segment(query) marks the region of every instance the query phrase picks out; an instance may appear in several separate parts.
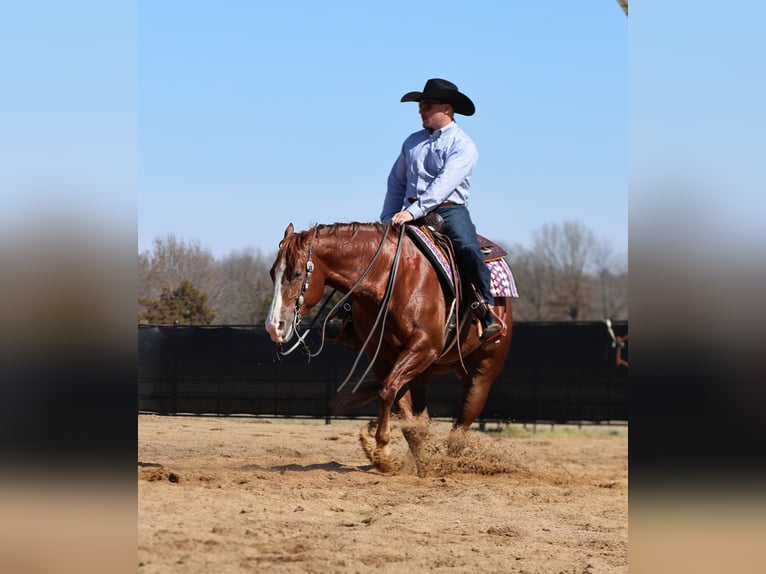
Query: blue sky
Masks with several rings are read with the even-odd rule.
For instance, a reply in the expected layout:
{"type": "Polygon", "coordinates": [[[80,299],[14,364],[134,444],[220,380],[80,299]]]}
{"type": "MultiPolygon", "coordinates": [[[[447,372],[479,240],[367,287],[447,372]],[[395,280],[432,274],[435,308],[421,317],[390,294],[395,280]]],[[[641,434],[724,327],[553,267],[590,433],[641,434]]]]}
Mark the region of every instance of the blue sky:
{"type": "Polygon", "coordinates": [[[2,105],[0,233],[32,229],[38,220],[85,221],[99,233],[122,229],[130,251],[147,249],[154,238],[170,234],[199,242],[218,256],[251,246],[272,252],[288,222],[304,228],[316,222],[374,220],[380,212],[387,173],[405,136],[419,127],[415,105],[398,103],[403,92],[421,89],[427,77],[442,76],[455,82],[477,102],[477,115],[459,120],[480,147],[471,208],[480,233],[508,243],[530,244],[532,233],[544,224],[578,219],[622,253],[645,233],[667,246],[689,234],[693,243],[722,251],[723,258],[764,245],[764,148],[766,87],[760,22],[766,20],[766,5],[750,0],[733,7],[689,0],[636,2],[627,19],[616,2],[495,2],[423,4],[390,2],[361,8],[355,3],[292,2],[287,8],[255,2],[74,1],[5,3],[0,8],[0,58],[4,75],[2,105]],[[664,221],[671,235],[655,233],[655,221],[664,221]]]}
{"type": "Polygon", "coordinates": [[[544,224],[578,219],[611,245],[616,253],[627,254],[628,235],[627,156],[627,19],[616,1],[582,2],[465,2],[416,3],[397,0],[377,4],[347,1],[290,3],[153,1],[138,4],[138,250],[150,249],[153,239],[173,233],[179,239],[195,240],[218,256],[252,246],[268,254],[275,249],[288,222],[303,230],[315,223],[377,220],[383,200],[386,177],[405,136],[421,127],[415,105],[398,102],[404,92],[421,89],[429,77],[449,78],[476,103],[477,114],[457,120],[476,142],[481,156],[472,181],[471,213],[480,233],[508,244],[531,245],[532,234],[544,224]]]}

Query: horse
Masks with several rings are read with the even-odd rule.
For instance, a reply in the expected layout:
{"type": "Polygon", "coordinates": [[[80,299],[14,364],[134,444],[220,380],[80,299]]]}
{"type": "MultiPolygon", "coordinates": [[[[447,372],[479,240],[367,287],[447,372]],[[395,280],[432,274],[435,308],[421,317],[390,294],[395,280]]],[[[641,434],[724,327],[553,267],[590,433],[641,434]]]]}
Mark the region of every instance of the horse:
{"type": "MultiPolygon", "coordinates": [[[[286,343],[298,332],[300,319],[322,299],[326,285],[350,296],[352,322],[359,342],[357,348],[364,347],[378,383],[355,398],[355,406],[379,398],[378,418],[368,428],[368,446],[362,436],[362,445],[373,466],[384,473],[395,470],[396,464],[391,455],[391,412],[395,402],[406,423],[427,420],[426,385],[432,375],[454,371],[462,383],[462,394],[458,414],[452,428],[454,432],[467,431],[483,409],[493,382],[503,367],[511,340],[512,312],[509,297],[496,297],[492,310],[503,326],[503,337],[491,344],[483,343],[479,338],[477,321],[467,311],[458,327],[460,342],[445,349],[448,334],[445,328],[450,302],[445,294],[436,270],[412,240],[405,233],[389,233],[391,227],[378,223],[353,223],[316,225],[307,231],[295,232],[292,222],[287,226],[270,273],[275,288],[266,321],[266,328],[272,340],[279,345],[286,343]],[[380,326],[376,320],[385,302],[387,314],[380,326]],[[396,262],[399,267],[392,282],[391,270],[396,262]]],[[[421,475],[419,433],[406,432],[403,424],[404,433],[421,475]]]]}

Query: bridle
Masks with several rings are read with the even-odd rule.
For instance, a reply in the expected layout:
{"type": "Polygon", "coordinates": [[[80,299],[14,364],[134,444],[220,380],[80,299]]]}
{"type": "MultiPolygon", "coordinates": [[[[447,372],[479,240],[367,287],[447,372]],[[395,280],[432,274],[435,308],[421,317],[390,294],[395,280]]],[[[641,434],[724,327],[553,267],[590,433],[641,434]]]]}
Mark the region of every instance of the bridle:
{"type": "MultiPolygon", "coordinates": [[[[314,270],[313,253],[314,246],[313,243],[309,248],[308,256],[305,267],[305,276],[299,294],[296,299],[294,306],[293,322],[292,327],[297,335],[299,332],[299,327],[301,323],[301,315],[300,310],[305,300],[305,294],[309,288],[310,280],[314,270]]],[[[298,339],[289,350],[283,352],[278,344],[280,354],[285,356],[291,353],[300,346],[310,357],[315,356],[320,352],[312,355],[308,346],[305,342],[305,338],[310,331],[307,329],[302,335],[298,335],[298,339]]]]}
{"type": "Polygon", "coordinates": [[[294,327],[296,328],[300,325],[301,319],[300,308],[303,304],[305,300],[305,293],[307,292],[309,285],[311,276],[314,270],[313,255],[313,243],[309,248],[309,252],[306,264],[305,278],[301,286],[301,289],[295,303],[294,322],[294,327]]]}
{"type": "MultiPolygon", "coordinates": [[[[374,364],[380,350],[384,334],[384,326],[393,289],[399,266],[405,226],[401,225],[399,232],[397,246],[389,276],[387,287],[376,319],[348,375],[338,388],[339,392],[350,380],[381,319],[383,323],[380,329],[380,336],[376,350],[366,369],[359,379],[352,392],[355,392],[374,364]]],[[[364,272],[349,290],[332,308],[323,322],[320,347],[316,352],[312,353],[305,342],[305,338],[311,330],[307,329],[287,351],[281,351],[281,344],[278,345],[280,355],[287,356],[300,346],[310,359],[320,354],[324,346],[326,325],[337,309],[346,302],[368,274],[383,250],[391,226],[390,222],[386,228],[377,250],[364,272]]],[[[311,244],[306,265],[305,277],[300,292],[296,299],[293,325],[296,335],[301,321],[300,309],[305,299],[305,294],[308,289],[311,276],[314,270],[313,256],[313,243],[311,244]]]]}

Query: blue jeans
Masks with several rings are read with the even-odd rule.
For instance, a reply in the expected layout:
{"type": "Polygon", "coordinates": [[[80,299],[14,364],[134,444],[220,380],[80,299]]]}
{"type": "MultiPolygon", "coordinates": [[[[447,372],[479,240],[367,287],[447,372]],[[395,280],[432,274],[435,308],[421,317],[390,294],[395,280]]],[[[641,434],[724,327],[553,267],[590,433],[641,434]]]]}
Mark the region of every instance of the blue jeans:
{"type": "Polygon", "coordinates": [[[490,292],[491,280],[491,275],[484,261],[477,238],[476,230],[466,206],[441,206],[435,210],[444,220],[444,232],[452,241],[458,265],[463,275],[468,277],[474,284],[488,304],[494,305],[494,299],[490,292]]]}

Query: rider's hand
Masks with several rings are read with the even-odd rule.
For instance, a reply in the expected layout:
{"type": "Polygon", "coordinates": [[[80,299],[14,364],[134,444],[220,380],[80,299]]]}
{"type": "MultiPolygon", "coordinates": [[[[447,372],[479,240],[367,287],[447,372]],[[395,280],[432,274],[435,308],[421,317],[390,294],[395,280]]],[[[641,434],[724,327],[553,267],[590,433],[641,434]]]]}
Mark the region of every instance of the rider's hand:
{"type": "Polygon", "coordinates": [[[392,217],[391,221],[392,225],[400,225],[405,223],[414,219],[414,217],[412,213],[405,209],[397,213],[392,217]]]}

